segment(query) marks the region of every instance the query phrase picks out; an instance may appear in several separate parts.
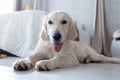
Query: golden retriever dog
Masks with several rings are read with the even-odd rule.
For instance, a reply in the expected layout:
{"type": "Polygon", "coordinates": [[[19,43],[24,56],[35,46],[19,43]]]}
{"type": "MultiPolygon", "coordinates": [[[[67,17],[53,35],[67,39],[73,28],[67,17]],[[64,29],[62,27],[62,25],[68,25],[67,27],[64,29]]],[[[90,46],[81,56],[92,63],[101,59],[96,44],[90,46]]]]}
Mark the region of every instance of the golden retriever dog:
{"type": "Polygon", "coordinates": [[[78,65],[81,63],[88,63],[92,61],[103,62],[116,63],[120,63],[120,59],[119,58],[107,57],[100,54],[96,52],[96,51],[86,44],[82,42],[76,41],[74,41],[77,36],[77,34],[74,23],[72,19],[68,14],[64,12],[56,11],[57,12],[52,12],[44,17],[42,27],[40,34],[40,39],[37,45],[33,54],[24,59],[18,60],[16,60],[13,64],[13,66],[14,70],[21,71],[29,70],[30,69],[34,68],[39,71],[48,71],[53,70],[59,68],[69,67],[78,65]]]}

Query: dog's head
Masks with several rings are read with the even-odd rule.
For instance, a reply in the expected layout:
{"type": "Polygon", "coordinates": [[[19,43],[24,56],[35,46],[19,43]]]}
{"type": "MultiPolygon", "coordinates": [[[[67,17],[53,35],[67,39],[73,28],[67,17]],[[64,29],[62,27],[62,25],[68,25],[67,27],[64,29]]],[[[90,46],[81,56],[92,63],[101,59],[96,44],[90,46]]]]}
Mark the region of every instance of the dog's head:
{"type": "Polygon", "coordinates": [[[77,36],[77,32],[76,31],[75,26],[72,19],[67,13],[63,12],[53,12],[49,14],[44,17],[42,26],[41,35],[40,33],[41,38],[45,41],[46,40],[50,40],[50,42],[54,45],[56,49],[55,50],[59,52],[61,50],[62,46],[62,45],[65,41],[66,40],[75,40],[77,36]]]}

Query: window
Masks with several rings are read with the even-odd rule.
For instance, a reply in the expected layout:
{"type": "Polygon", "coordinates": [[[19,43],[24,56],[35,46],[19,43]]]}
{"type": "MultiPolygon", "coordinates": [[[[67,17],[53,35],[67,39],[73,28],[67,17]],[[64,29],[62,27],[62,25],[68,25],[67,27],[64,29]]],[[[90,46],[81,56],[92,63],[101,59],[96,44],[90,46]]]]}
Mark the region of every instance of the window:
{"type": "Polygon", "coordinates": [[[15,0],[0,0],[0,15],[3,14],[9,13],[13,11],[13,1],[15,0]]]}

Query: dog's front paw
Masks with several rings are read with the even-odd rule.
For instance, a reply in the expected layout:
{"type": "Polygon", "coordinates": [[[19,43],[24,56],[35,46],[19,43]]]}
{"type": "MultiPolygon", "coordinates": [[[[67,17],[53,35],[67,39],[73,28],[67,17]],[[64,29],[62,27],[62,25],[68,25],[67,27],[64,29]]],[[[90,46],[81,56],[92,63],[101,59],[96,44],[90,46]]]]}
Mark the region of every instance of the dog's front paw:
{"type": "Polygon", "coordinates": [[[49,71],[54,69],[54,68],[50,61],[46,60],[42,60],[38,62],[35,64],[35,69],[39,71],[49,71]]]}
{"type": "Polygon", "coordinates": [[[22,59],[23,60],[16,60],[13,64],[13,66],[14,70],[19,71],[25,71],[30,69],[33,68],[32,62],[31,61],[22,59]]]}

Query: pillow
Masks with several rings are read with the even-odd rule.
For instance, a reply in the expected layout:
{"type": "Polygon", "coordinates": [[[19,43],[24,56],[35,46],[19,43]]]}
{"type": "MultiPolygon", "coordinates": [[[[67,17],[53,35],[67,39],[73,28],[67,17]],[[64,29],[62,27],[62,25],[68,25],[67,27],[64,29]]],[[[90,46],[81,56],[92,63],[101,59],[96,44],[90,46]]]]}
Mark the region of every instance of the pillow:
{"type": "Polygon", "coordinates": [[[43,11],[36,11],[30,10],[32,11],[20,11],[13,13],[8,14],[1,16],[0,17],[0,48],[4,50],[14,54],[21,57],[25,57],[29,55],[34,49],[39,39],[39,33],[41,28],[42,22],[43,16],[44,18],[45,12],[43,11]]]}

